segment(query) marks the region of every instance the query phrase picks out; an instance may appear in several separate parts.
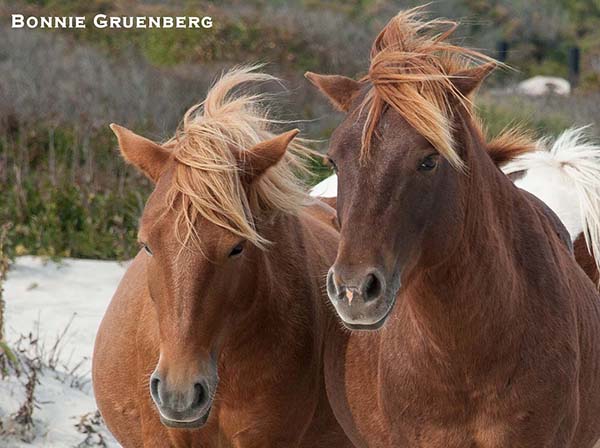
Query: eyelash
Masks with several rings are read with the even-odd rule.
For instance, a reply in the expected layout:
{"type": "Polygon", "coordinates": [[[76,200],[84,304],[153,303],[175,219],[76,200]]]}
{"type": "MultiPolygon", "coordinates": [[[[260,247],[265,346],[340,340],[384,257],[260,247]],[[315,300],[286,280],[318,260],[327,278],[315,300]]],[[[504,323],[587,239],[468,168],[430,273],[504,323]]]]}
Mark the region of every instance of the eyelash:
{"type": "Polygon", "coordinates": [[[326,164],[330,166],[334,172],[335,173],[339,172],[338,171],[337,165],[335,163],[331,158],[327,157],[326,160],[326,164]]]}
{"type": "Polygon", "coordinates": [[[149,246],[145,243],[144,242],[140,242],[140,244],[142,248],[149,256],[153,256],[153,253],[149,246]]]}

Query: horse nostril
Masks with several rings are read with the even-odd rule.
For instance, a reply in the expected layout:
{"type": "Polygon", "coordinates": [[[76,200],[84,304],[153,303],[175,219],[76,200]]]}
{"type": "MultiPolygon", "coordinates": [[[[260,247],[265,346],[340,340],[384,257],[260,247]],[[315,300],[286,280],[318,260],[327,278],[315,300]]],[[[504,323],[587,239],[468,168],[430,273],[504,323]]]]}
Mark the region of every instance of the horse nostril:
{"type": "Polygon", "coordinates": [[[363,284],[362,290],[365,301],[373,300],[377,298],[381,295],[382,291],[382,283],[378,277],[378,276],[371,272],[366,278],[363,284]]]}
{"type": "Polygon", "coordinates": [[[335,280],[335,275],[333,271],[333,269],[330,269],[328,273],[326,282],[327,290],[329,297],[339,299],[341,298],[342,293],[338,287],[335,280]]]}
{"type": "Polygon", "coordinates": [[[208,398],[208,393],[205,387],[200,383],[196,383],[194,386],[195,393],[194,398],[194,400],[192,404],[192,408],[198,408],[202,407],[207,400],[208,398]]]}
{"type": "Polygon", "coordinates": [[[150,385],[151,395],[155,402],[160,406],[161,402],[159,392],[160,379],[158,377],[154,376],[151,379],[150,385]]]}

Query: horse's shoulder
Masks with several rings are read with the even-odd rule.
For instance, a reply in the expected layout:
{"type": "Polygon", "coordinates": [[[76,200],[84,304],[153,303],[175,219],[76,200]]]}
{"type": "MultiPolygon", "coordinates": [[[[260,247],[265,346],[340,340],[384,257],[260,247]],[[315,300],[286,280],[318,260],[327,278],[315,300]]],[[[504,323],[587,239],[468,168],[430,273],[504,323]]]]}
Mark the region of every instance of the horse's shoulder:
{"type": "Polygon", "coordinates": [[[596,285],[600,280],[600,272],[598,269],[594,258],[590,252],[587,246],[583,232],[575,239],[574,246],[575,257],[577,261],[584,271],[596,285]]]}
{"type": "Polygon", "coordinates": [[[521,189],[521,191],[537,212],[547,220],[547,221],[552,227],[554,231],[567,248],[569,253],[573,254],[574,250],[570,234],[565,226],[556,213],[544,202],[536,196],[529,192],[521,189]]]}

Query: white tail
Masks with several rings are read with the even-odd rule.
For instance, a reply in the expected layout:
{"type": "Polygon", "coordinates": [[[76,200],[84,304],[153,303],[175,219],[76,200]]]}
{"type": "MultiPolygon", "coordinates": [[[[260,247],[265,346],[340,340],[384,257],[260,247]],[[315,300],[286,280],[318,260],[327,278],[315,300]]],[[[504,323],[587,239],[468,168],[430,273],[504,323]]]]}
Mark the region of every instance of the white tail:
{"type": "Polygon", "coordinates": [[[515,181],[516,185],[536,195],[550,206],[565,224],[574,240],[583,232],[588,249],[594,258],[597,266],[600,271],[600,144],[593,141],[587,132],[589,126],[567,129],[550,146],[547,138],[539,141],[540,150],[534,152],[523,154],[507,164],[502,170],[507,174],[525,171],[525,176],[515,181]]]}

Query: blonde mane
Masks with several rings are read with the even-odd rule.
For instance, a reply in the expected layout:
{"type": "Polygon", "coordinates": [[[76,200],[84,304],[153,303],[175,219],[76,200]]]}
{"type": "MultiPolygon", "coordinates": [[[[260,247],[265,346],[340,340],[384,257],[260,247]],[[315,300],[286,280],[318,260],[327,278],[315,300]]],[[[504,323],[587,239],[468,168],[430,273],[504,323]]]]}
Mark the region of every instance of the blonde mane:
{"type": "MultiPolygon", "coordinates": [[[[520,156],[539,150],[539,144],[532,131],[520,126],[512,126],[504,129],[496,136],[488,140],[487,144],[486,151],[491,158],[495,165],[501,168],[520,156]]],[[[488,135],[485,126],[476,119],[475,124],[479,126],[483,136],[488,135]]]]}
{"type": "Polygon", "coordinates": [[[198,219],[202,218],[239,236],[262,248],[268,243],[259,233],[256,224],[274,213],[295,214],[307,201],[308,196],[297,174],[307,169],[304,163],[306,151],[300,140],[293,141],[289,146],[284,158],[249,186],[243,180],[244,174],[240,167],[246,151],[259,143],[274,138],[273,127],[280,122],[271,119],[265,104],[265,96],[244,91],[243,85],[268,81],[278,81],[275,77],[255,71],[258,67],[244,67],[231,70],[221,77],[210,90],[202,103],[192,107],[186,112],[177,132],[165,145],[171,148],[176,165],[171,186],[167,196],[169,205],[177,212],[177,222],[175,227],[179,240],[186,246],[191,242],[200,248],[200,237],[196,226],[198,219]]]}
{"type": "Polygon", "coordinates": [[[371,61],[369,72],[361,81],[372,85],[362,105],[368,109],[367,121],[363,130],[361,157],[367,157],[379,121],[386,107],[391,107],[403,117],[419,133],[423,136],[446,158],[457,168],[463,168],[463,162],[454,147],[451,119],[452,117],[451,102],[458,102],[471,110],[469,100],[456,89],[452,81],[458,72],[474,66],[477,63],[495,61],[479,52],[451,44],[447,40],[457,28],[456,22],[440,19],[427,21],[423,19],[422,7],[402,11],[387,24],[375,40],[371,50],[371,61]]]}

